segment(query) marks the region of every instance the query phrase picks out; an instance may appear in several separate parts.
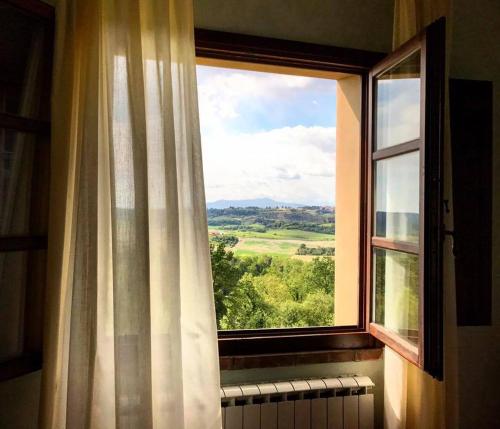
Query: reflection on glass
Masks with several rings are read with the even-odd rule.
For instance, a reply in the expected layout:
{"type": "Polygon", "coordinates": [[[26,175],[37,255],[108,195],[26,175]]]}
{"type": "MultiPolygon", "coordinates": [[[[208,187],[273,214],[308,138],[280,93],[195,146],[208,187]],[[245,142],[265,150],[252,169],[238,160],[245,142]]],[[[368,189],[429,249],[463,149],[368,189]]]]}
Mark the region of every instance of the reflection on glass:
{"type": "Polygon", "coordinates": [[[43,21],[28,15],[15,7],[7,5],[2,2],[0,17],[0,37],[1,43],[0,68],[2,75],[2,82],[0,82],[0,111],[28,117],[39,117],[47,112],[39,112],[39,105],[41,82],[44,78],[44,63],[47,57],[44,44],[47,30],[43,21]]]}
{"type": "Polygon", "coordinates": [[[420,52],[416,52],[392,69],[377,78],[376,121],[376,150],[417,139],[420,135],[420,52]]]}
{"type": "Polygon", "coordinates": [[[35,202],[32,197],[36,197],[37,202],[44,199],[43,193],[48,191],[40,187],[46,182],[45,178],[48,173],[48,147],[44,145],[36,145],[36,135],[3,129],[0,132],[0,231],[2,235],[42,234],[46,232],[44,221],[45,210],[39,205],[32,206],[35,202]],[[38,210],[36,219],[30,219],[30,210],[38,210]],[[45,156],[36,156],[44,151],[45,156]]]}
{"type": "Polygon", "coordinates": [[[374,227],[376,236],[405,242],[418,243],[419,231],[419,151],[410,153],[376,161],[375,168],[375,200],[374,227]]]}
{"type": "Polygon", "coordinates": [[[373,252],[374,304],[374,311],[373,318],[375,323],[379,324],[392,331],[414,344],[418,345],[419,327],[418,321],[419,299],[418,291],[419,287],[418,256],[397,251],[375,248],[373,252]]]}
{"type": "MultiPolygon", "coordinates": [[[[31,293],[39,293],[45,278],[46,251],[20,251],[14,252],[0,253],[0,363],[4,362],[17,356],[22,352],[23,346],[24,313],[26,294],[26,287],[29,286],[31,293]]],[[[41,311],[29,315],[36,322],[34,326],[41,326],[41,311]]]]}

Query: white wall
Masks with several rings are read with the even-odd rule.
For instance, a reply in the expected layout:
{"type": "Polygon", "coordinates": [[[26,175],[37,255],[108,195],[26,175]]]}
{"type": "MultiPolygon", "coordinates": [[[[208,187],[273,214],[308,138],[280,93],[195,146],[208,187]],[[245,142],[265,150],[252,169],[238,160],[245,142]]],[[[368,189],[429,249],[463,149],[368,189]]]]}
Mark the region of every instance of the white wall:
{"type": "Polygon", "coordinates": [[[500,427],[500,261],[500,80],[500,0],[453,0],[451,68],[451,77],[493,81],[494,90],[493,107],[494,111],[493,150],[493,274],[493,325],[489,327],[458,327],[459,419],[461,429],[476,429],[500,427]]]}
{"type": "Polygon", "coordinates": [[[195,14],[195,25],[201,28],[292,40],[385,52],[390,51],[392,39],[393,0],[194,0],[195,14]]]}

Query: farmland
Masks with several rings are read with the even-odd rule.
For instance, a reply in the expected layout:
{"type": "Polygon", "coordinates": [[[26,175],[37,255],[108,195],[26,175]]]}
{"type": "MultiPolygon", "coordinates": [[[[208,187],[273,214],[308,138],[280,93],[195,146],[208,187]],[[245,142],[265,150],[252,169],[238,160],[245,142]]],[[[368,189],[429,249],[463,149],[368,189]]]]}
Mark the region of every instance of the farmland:
{"type": "Polygon", "coordinates": [[[245,329],[334,325],[334,250],[335,244],[334,209],[329,207],[230,207],[226,208],[211,208],[207,209],[217,319],[218,329],[245,329]]]}
{"type": "Polygon", "coordinates": [[[334,213],[332,208],[318,207],[290,208],[260,208],[254,207],[232,208],[224,209],[208,209],[208,216],[209,233],[211,238],[227,236],[236,236],[238,240],[231,250],[238,256],[253,256],[262,254],[291,257],[298,259],[310,260],[312,255],[305,254],[301,255],[297,254],[300,246],[304,245],[308,248],[334,248],[334,213]]]}

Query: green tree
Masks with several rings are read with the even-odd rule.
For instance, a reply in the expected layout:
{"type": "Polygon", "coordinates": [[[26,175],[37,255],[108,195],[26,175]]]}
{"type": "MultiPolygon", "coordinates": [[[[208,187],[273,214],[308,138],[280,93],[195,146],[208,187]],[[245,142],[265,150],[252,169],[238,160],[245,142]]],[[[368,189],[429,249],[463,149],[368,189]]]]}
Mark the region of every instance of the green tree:
{"type": "Polygon", "coordinates": [[[328,257],[318,257],[309,262],[295,259],[265,255],[254,257],[235,257],[232,251],[226,250],[224,242],[210,248],[213,274],[215,302],[217,317],[217,325],[219,329],[250,329],[284,327],[319,326],[332,325],[334,320],[334,260],[328,257]]]}
{"type": "Polygon", "coordinates": [[[217,325],[220,329],[220,321],[227,311],[226,302],[227,297],[234,291],[241,276],[241,273],[238,264],[238,259],[234,257],[233,252],[229,251],[225,252],[225,243],[218,243],[217,246],[211,245],[210,248],[214,295],[217,325]]]}
{"type": "Polygon", "coordinates": [[[309,290],[322,290],[326,293],[333,296],[334,292],[335,263],[334,259],[327,257],[316,257],[311,262],[306,277],[306,281],[309,286],[309,290]]]}
{"type": "Polygon", "coordinates": [[[246,272],[239,281],[237,285],[225,300],[226,314],[221,318],[220,325],[222,329],[255,329],[268,327],[267,323],[274,311],[272,306],[264,300],[264,299],[256,290],[253,282],[254,276],[246,272]]]}

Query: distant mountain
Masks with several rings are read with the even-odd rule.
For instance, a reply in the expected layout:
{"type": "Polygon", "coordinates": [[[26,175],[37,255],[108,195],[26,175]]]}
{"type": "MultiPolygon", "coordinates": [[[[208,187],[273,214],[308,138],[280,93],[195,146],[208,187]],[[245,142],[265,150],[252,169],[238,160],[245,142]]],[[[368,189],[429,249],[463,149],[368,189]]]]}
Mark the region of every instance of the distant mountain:
{"type": "Polygon", "coordinates": [[[273,208],[278,207],[282,207],[297,208],[306,206],[303,204],[280,202],[267,198],[257,198],[259,199],[236,200],[219,200],[212,202],[207,202],[207,209],[223,209],[231,207],[253,207],[264,208],[269,207],[273,208]]]}

